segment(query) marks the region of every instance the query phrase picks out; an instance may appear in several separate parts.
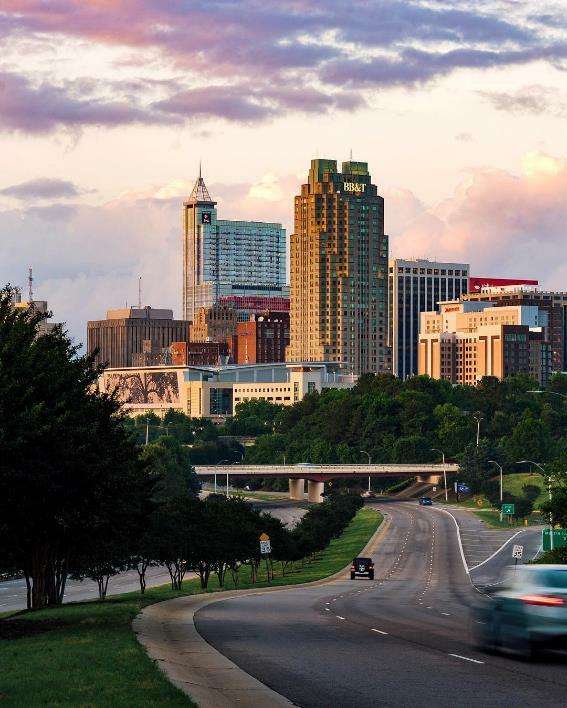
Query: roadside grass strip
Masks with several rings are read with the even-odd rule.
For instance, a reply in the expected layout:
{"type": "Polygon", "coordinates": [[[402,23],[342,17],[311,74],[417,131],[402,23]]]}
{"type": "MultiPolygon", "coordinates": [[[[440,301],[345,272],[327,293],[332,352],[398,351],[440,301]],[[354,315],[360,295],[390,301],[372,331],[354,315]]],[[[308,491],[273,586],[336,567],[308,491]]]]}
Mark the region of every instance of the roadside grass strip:
{"type": "MultiPolygon", "coordinates": [[[[147,589],[144,596],[134,592],[110,597],[104,602],[94,601],[66,604],[61,607],[32,612],[10,613],[10,617],[0,618],[0,701],[2,706],[44,705],[61,706],[161,706],[165,704],[169,707],[194,705],[185,695],[171,684],[148,656],[137,640],[131,626],[132,620],[147,605],[185,595],[201,593],[198,580],[192,579],[184,582],[182,591],[172,591],[168,585],[147,589]]],[[[259,582],[252,585],[248,568],[242,568],[238,589],[291,585],[323,579],[343,569],[364,547],[382,521],[382,516],[372,509],[362,508],[339,538],[333,540],[317,558],[301,567],[299,563],[282,578],[281,566],[274,564],[274,571],[279,574],[270,583],[266,581],[265,568],[260,569],[259,582]]],[[[228,576],[225,588],[219,588],[216,577],[211,577],[208,592],[234,589],[234,584],[228,576]]]]}

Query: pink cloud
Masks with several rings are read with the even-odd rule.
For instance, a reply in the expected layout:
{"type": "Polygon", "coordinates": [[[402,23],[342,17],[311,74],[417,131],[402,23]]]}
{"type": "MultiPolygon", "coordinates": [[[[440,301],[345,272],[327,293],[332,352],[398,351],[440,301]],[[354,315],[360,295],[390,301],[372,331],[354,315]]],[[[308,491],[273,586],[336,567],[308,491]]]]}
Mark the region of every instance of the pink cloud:
{"type": "Polygon", "coordinates": [[[425,256],[470,262],[473,272],[506,276],[538,277],[542,283],[558,288],[565,288],[561,267],[567,257],[567,243],[565,239],[565,225],[567,221],[567,161],[536,153],[526,157],[523,174],[518,176],[499,170],[476,170],[457,187],[453,195],[433,207],[417,210],[414,195],[408,194],[405,202],[398,205],[398,213],[409,217],[400,229],[392,230],[392,252],[398,256],[425,256]]]}

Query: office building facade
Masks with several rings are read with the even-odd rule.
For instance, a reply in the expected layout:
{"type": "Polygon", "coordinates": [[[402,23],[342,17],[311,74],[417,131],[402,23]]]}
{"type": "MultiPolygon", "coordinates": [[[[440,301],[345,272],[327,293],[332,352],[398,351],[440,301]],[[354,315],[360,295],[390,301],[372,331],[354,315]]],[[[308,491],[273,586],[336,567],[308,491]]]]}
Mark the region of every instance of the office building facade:
{"type": "Polygon", "coordinates": [[[497,307],[500,306],[505,307],[514,305],[531,306],[544,310],[547,314],[548,320],[544,334],[551,347],[552,372],[567,371],[567,292],[546,292],[523,286],[513,287],[494,287],[482,288],[477,292],[471,292],[462,299],[472,302],[488,302],[497,307]]]}
{"type": "Polygon", "coordinates": [[[134,365],[134,355],[149,355],[153,352],[158,354],[176,341],[187,341],[189,337],[189,322],[184,320],[174,320],[172,309],[157,309],[147,306],[143,308],[128,308],[109,310],[105,320],[87,322],[87,349],[89,353],[99,349],[94,363],[106,364],[110,367],[127,367],[134,365]]]}
{"type": "Polygon", "coordinates": [[[285,361],[286,348],[289,344],[289,335],[290,321],[288,312],[267,312],[251,315],[249,322],[238,322],[236,332],[230,340],[231,355],[233,363],[241,365],[246,364],[281,362],[285,361]]]}
{"type": "Polygon", "coordinates": [[[547,384],[551,370],[551,347],[544,337],[548,321],[547,312],[535,306],[513,305],[498,307],[489,302],[450,301],[439,303],[440,311],[421,313],[418,352],[418,373],[449,381],[453,384],[474,385],[484,377],[492,376],[501,379],[520,373],[532,375],[542,387],[547,384]]]}
{"type": "Polygon", "coordinates": [[[195,318],[190,327],[190,339],[194,342],[225,342],[236,332],[237,318],[237,312],[232,306],[218,304],[207,307],[201,307],[196,313],[195,318]]]}
{"type": "Polygon", "coordinates": [[[421,312],[438,310],[439,301],[458,299],[460,295],[467,292],[469,275],[469,264],[463,263],[434,262],[423,259],[408,260],[402,259],[389,259],[389,321],[388,340],[392,361],[392,372],[397,376],[404,379],[418,373],[418,343],[421,312]]]}
{"type": "Polygon", "coordinates": [[[367,163],[350,161],[342,163],[342,171],[338,172],[336,160],[317,159],[311,161],[308,181],[295,198],[294,231],[290,241],[290,281],[291,285],[290,342],[286,355],[287,361],[320,361],[343,362],[356,374],[386,370],[388,365],[387,344],[387,288],[388,238],[384,233],[384,202],[371,180],[367,163]]]}
{"type": "Polygon", "coordinates": [[[340,365],[321,363],[288,364],[282,363],[243,366],[172,366],[106,369],[99,379],[99,391],[116,391],[126,413],[135,416],[152,412],[162,416],[171,410],[181,411],[192,417],[222,419],[234,414],[237,404],[251,400],[265,400],[271,403],[288,406],[302,400],[305,395],[328,388],[352,388],[358,378],[345,372],[340,365]]]}
{"type": "Polygon", "coordinates": [[[211,197],[203,180],[200,175],[189,198],[183,205],[183,316],[193,322],[200,307],[209,307],[219,302],[220,297],[245,296],[284,297],[290,293],[286,285],[286,236],[281,224],[251,221],[232,221],[218,219],[216,203],[211,197]]]}

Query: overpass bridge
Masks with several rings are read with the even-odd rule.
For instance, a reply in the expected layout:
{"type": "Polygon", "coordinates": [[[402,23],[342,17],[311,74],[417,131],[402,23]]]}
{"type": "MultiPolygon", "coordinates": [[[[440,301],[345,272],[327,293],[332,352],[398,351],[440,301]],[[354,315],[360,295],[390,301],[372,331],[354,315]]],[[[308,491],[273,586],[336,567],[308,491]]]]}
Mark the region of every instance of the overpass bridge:
{"type": "Polygon", "coordinates": [[[308,500],[312,502],[321,502],[325,481],[340,478],[393,477],[415,477],[420,481],[432,484],[439,484],[444,474],[454,474],[458,472],[458,465],[453,463],[439,464],[321,464],[302,463],[298,464],[252,465],[239,463],[230,465],[208,465],[195,467],[198,476],[206,478],[215,478],[219,476],[226,476],[227,484],[230,477],[283,477],[289,479],[290,499],[299,500],[304,499],[305,480],[308,480],[308,500]]]}

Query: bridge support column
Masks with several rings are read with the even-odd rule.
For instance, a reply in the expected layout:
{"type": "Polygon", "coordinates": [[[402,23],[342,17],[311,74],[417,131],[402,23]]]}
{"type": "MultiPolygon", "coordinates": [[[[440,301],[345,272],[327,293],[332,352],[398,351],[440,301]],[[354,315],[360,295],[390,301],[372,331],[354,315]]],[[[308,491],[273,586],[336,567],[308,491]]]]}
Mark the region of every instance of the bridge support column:
{"type": "Polygon", "coordinates": [[[426,483],[428,484],[437,485],[441,484],[443,478],[442,475],[430,474],[423,474],[416,477],[418,482],[426,483]]]}
{"type": "Polygon", "coordinates": [[[322,494],[324,490],[324,483],[316,481],[308,480],[308,501],[314,503],[321,503],[323,500],[322,494]]]}
{"type": "Polygon", "coordinates": [[[303,479],[289,478],[289,498],[293,500],[304,501],[305,480],[303,479]]]}

